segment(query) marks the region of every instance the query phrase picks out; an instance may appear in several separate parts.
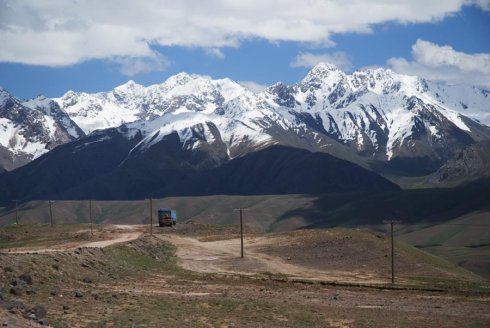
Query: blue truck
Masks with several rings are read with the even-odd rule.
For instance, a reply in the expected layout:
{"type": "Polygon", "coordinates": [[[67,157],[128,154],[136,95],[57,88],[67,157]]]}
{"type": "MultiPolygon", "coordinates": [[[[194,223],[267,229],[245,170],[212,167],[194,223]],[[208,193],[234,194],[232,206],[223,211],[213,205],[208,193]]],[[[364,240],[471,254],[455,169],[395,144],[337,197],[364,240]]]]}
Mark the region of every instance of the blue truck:
{"type": "Polygon", "coordinates": [[[160,208],[158,211],[158,218],[159,226],[161,227],[168,226],[172,226],[176,224],[177,220],[177,215],[176,210],[174,210],[166,208],[160,208]]]}

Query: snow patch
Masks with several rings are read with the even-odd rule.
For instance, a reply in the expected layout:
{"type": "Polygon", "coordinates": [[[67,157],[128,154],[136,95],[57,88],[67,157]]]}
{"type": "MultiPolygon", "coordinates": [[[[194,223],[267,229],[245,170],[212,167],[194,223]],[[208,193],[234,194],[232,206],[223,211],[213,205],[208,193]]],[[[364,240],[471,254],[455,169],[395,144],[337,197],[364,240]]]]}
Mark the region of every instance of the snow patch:
{"type": "Polygon", "coordinates": [[[75,147],[73,151],[72,152],[73,154],[78,152],[83,149],[91,145],[102,142],[107,141],[111,139],[112,138],[108,136],[104,136],[94,141],[84,143],[75,147]]]}
{"type": "Polygon", "coordinates": [[[31,141],[27,140],[19,129],[14,123],[9,120],[5,118],[0,118],[0,145],[8,149],[16,156],[24,154],[32,156],[32,160],[42,155],[48,151],[45,144],[39,141],[31,141]]]}

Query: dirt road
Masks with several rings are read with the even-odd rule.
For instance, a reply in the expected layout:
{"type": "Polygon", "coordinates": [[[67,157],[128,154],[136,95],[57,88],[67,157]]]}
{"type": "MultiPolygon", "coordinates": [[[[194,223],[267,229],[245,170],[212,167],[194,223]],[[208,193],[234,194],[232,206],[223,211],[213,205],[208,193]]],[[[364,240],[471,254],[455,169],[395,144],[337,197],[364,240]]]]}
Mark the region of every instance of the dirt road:
{"type": "MultiPolygon", "coordinates": [[[[83,240],[67,242],[60,241],[60,243],[46,247],[26,247],[12,248],[1,252],[11,254],[34,253],[49,253],[73,250],[79,248],[103,248],[115,244],[127,242],[139,238],[147,228],[145,226],[137,225],[110,225],[100,232],[98,232],[93,236],[95,237],[88,240],[83,240]]],[[[85,230],[83,231],[79,231],[79,233],[86,232],[85,230]]]]}
{"type": "Polygon", "coordinates": [[[248,275],[269,273],[283,275],[293,278],[312,280],[348,282],[379,283],[387,282],[371,274],[358,272],[331,270],[320,270],[308,268],[291,263],[288,259],[266,254],[263,250],[279,241],[275,239],[264,237],[248,237],[244,239],[244,258],[240,257],[240,238],[214,241],[203,241],[193,238],[170,234],[158,235],[158,237],[177,246],[176,254],[182,267],[191,271],[227,274],[241,274],[248,275]]]}
{"type": "MultiPolygon", "coordinates": [[[[153,235],[178,247],[176,253],[181,267],[192,271],[223,274],[260,275],[267,274],[283,275],[293,279],[299,279],[345,283],[383,284],[389,281],[388,270],[379,269],[388,266],[387,257],[383,257],[386,251],[377,237],[368,237],[373,240],[364,240],[358,245],[352,238],[344,236],[340,233],[322,232],[297,232],[292,236],[285,234],[268,235],[251,233],[244,238],[244,258],[240,258],[240,238],[229,238],[229,233],[211,234],[204,238],[202,234],[191,237],[182,234],[182,231],[172,229],[168,231],[162,230],[155,230],[153,235]],[[365,266],[358,249],[377,249],[372,255],[367,251],[362,252],[372,265],[365,266]]],[[[138,239],[149,230],[147,225],[109,225],[96,230],[91,238],[88,229],[77,231],[71,233],[82,237],[54,241],[49,244],[13,247],[1,251],[7,254],[40,253],[50,253],[68,251],[80,248],[101,248],[138,239]]],[[[419,262],[414,265],[409,263],[410,267],[421,268],[419,262]]],[[[196,225],[189,225],[181,229],[192,229],[196,225]]]]}
{"type": "MultiPolygon", "coordinates": [[[[164,327],[359,327],[490,327],[488,288],[483,282],[462,280],[461,291],[450,280],[447,291],[420,288],[398,289],[386,288],[383,272],[379,259],[385,260],[387,239],[356,231],[299,231],[277,234],[249,233],[244,240],[244,259],[240,258],[240,242],[236,228],[182,223],[176,227],[153,230],[153,236],[148,235],[148,226],[99,225],[90,240],[85,226],[72,226],[68,229],[28,226],[4,233],[5,238],[14,235],[10,242],[10,254],[0,253],[0,280],[9,292],[0,295],[0,317],[10,327],[35,327],[35,321],[26,322],[25,317],[36,305],[44,305],[49,325],[72,327],[164,327]],[[293,281],[285,277],[335,282],[346,282],[350,284],[336,284],[293,281]],[[105,247],[119,243],[123,244],[105,250],[92,248],[69,251],[75,248],[105,247]],[[20,283],[26,273],[32,278],[32,285],[20,283]],[[383,288],[366,288],[372,283],[383,282],[383,288]],[[188,270],[183,270],[175,264],[174,249],[169,243],[175,245],[178,264],[188,270]],[[11,301],[21,302],[12,312],[11,301]],[[366,259],[375,263],[366,267],[366,259]]],[[[412,266],[422,265],[420,257],[407,261],[412,266]]],[[[439,279],[441,270],[437,269],[431,277],[439,279]]]]}

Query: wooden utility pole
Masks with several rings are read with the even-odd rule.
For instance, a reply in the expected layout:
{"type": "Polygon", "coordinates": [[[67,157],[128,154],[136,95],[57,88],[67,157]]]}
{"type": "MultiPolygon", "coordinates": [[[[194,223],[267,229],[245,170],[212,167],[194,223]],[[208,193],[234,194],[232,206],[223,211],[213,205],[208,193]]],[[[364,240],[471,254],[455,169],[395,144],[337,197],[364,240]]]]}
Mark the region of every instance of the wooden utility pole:
{"type": "Polygon", "coordinates": [[[16,205],[15,210],[16,210],[15,219],[16,224],[18,225],[19,221],[18,223],[18,203],[21,201],[19,200],[13,200],[14,203],[15,201],[15,207],[16,205]]]}
{"type": "Polygon", "coordinates": [[[241,243],[241,258],[245,257],[244,256],[243,247],[243,221],[242,214],[243,210],[241,208],[240,211],[240,227],[241,243]]]}
{"type": "Polygon", "coordinates": [[[53,201],[49,200],[50,216],[50,224],[52,228],[53,225],[53,221],[52,206],[52,202],[53,201]]]}
{"type": "Polygon", "coordinates": [[[234,211],[239,211],[240,213],[240,227],[241,245],[241,258],[245,257],[244,256],[244,251],[243,234],[243,217],[242,212],[248,209],[240,208],[236,208],[238,209],[234,209],[234,211]]]}
{"type": "Polygon", "coordinates": [[[93,236],[93,227],[92,210],[92,201],[90,198],[89,203],[89,210],[90,224],[90,228],[91,236],[93,236]]]}
{"type": "Polygon", "coordinates": [[[385,220],[384,223],[386,223],[390,224],[391,238],[391,283],[394,284],[395,282],[395,275],[394,256],[394,224],[396,223],[400,223],[400,221],[390,220],[385,220]]]}
{"type": "Polygon", "coordinates": [[[152,198],[150,198],[150,235],[152,235],[153,217],[153,211],[152,202],[152,198]]]}

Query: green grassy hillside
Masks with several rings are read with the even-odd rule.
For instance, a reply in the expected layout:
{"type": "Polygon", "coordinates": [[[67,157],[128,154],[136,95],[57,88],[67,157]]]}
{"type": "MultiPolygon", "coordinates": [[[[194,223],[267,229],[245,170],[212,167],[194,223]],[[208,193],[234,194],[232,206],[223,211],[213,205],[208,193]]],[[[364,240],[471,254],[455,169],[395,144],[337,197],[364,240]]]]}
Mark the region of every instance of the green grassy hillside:
{"type": "MultiPolygon", "coordinates": [[[[318,197],[314,196],[290,195],[268,195],[266,196],[213,196],[191,197],[172,197],[153,200],[153,219],[156,220],[156,214],[159,207],[169,207],[177,210],[179,221],[193,220],[206,223],[219,223],[224,224],[237,223],[240,215],[233,209],[245,207],[244,216],[245,223],[250,226],[263,231],[270,230],[270,225],[279,218],[297,209],[309,209],[318,197]]],[[[130,223],[137,224],[148,223],[150,219],[150,203],[148,199],[138,201],[92,201],[92,216],[95,223],[130,223]]],[[[52,205],[53,219],[54,223],[90,223],[89,206],[89,201],[54,201],[52,205]]],[[[20,223],[50,223],[49,201],[32,201],[24,204],[19,204],[18,215],[20,223]]],[[[15,222],[15,207],[0,208],[0,227],[15,222]]],[[[289,224],[289,230],[304,226],[309,223],[299,216],[293,215],[290,220],[296,224],[289,224]]]]}

